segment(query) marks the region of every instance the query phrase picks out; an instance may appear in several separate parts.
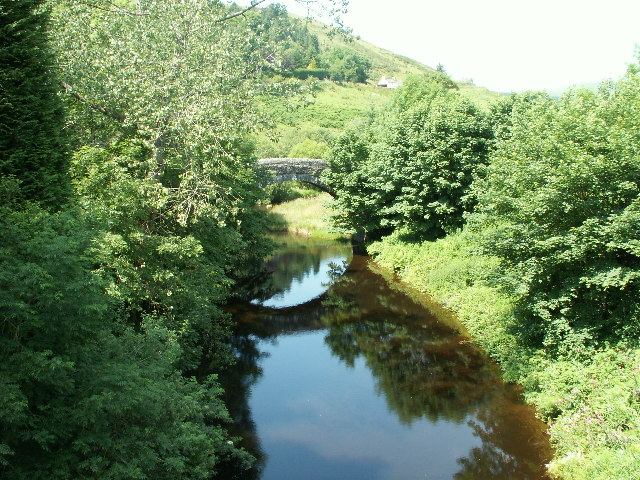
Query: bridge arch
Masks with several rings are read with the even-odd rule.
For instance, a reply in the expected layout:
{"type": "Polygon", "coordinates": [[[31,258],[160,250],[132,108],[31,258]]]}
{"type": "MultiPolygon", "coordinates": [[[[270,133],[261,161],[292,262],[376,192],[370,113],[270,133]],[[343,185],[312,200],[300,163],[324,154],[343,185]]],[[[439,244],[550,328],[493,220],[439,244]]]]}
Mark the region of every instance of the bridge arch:
{"type": "Polygon", "coordinates": [[[319,159],[297,158],[266,158],[258,161],[258,166],[263,169],[269,171],[272,175],[267,181],[265,185],[267,185],[289,181],[297,181],[311,184],[330,194],[335,196],[335,192],[321,180],[321,173],[328,168],[328,164],[325,160],[319,159]]]}
{"type": "MultiPolygon", "coordinates": [[[[295,158],[267,158],[258,160],[258,168],[271,172],[272,176],[268,178],[264,186],[287,181],[298,181],[314,185],[326,192],[335,197],[335,193],[329,186],[322,182],[321,177],[322,172],[329,167],[328,162],[321,159],[295,158]]],[[[362,231],[357,231],[351,238],[355,251],[366,255],[366,251],[362,247],[366,239],[366,232],[362,231]]]]}

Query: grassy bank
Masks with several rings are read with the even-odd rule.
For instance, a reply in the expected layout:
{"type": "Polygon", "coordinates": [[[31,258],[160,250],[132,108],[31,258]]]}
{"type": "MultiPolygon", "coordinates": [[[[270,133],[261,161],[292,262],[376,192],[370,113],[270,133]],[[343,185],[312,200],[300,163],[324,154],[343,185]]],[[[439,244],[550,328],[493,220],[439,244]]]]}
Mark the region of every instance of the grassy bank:
{"type": "Polygon", "coordinates": [[[550,425],[549,433],[557,454],[548,468],[553,475],[565,479],[588,479],[627,480],[640,478],[640,349],[635,345],[603,345],[590,351],[575,351],[561,358],[551,358],[544,350],[529,348],[518,336],[514,309],[516,300],[491,283],[499,263],[497,259],[473,254],[473,247],[476,243],[472,234],[463,231],[441,240],[416,245],[392,236],[370,246],[369,250],[379,264],[393,270],[414,287],[429,294],[456,313],[476,342],[501,364],[506,379],[520,383],[524,387],[526,399],[537,407],[540,415],[550,425]]]}
{"type": "Polygon", "coordinates": [[[314,196],[299,198],[273,206],[269,208],[271,222],[270,227],[274,231],[287,231],[300,235],[311,236],[315,238],[332,239],[344,238],[344,236],[331,231],[329,222],[327,218],[327,213],[324,206],[332,197],[326,193],[320,193],[314,196]]]}

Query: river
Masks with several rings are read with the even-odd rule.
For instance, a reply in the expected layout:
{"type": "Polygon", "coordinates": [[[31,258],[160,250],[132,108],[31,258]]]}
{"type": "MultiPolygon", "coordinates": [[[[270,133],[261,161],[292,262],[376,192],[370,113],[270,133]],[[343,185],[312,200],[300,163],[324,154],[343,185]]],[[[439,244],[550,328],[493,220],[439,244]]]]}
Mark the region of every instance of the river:
{"type": "Polygon", "coordinates": [[[397,281],[364,256],[352,255],[349,244],[280,237],[283,245],[266,264],[269,274],[253,302],[239,302],[230,307],[238,326],[232,341],[238,363],[220,376],[234,423],[232,432],[242,438],[239,442],[258,459],[252,470],[224,472],[223,479],[262,480],[436,480],[453,479],[494,480],[547,479],[544,467],[552,455],[543,424],[535,418],[533,410],[522,402],[518,387],[502,382],[498,368],[484,352],[475,347],[455,320],[436,304],[397,281]]]}

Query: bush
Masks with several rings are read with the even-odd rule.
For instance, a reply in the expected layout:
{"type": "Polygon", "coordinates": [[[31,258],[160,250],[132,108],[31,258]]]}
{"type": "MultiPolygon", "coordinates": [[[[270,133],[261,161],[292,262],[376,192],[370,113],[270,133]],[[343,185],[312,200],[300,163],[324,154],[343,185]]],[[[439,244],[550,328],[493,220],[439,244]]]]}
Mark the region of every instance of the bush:
{"type": "Polygon", "coordinates": [[[323,69],[312,69],[308,68],[306,69],[297,69],[290,72],[290,75],[300,80],[306,80],[310,78],[315,78],[319,80],[322,80],[330,78],[330,74],[329,70],[323,69]]]}

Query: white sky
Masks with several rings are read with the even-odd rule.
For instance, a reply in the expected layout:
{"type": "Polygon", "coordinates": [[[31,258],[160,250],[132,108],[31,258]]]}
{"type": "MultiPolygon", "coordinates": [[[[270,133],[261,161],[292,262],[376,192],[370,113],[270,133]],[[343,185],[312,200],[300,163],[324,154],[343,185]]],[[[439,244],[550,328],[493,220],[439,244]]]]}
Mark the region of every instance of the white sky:
{"type": "MultiPolygon", "coordinates": [[[[515,0],[350,0],[349,13],[344,17],[346,26],[351,27],[356,35],[375,45],[412,58],[433,68],[440,62],[454,79],[472,79],[476,85],[503,92],[531,89],[552,89],[582,83],[598,82],[607,78],[617,79],[625,72],[627,64],[634,61],[634,46],[640,43],[640,0],[538,0],[534,2],[515,0]]],[[[292,13],[299,13],[293,0],[280,0],[292,13]]]]}

